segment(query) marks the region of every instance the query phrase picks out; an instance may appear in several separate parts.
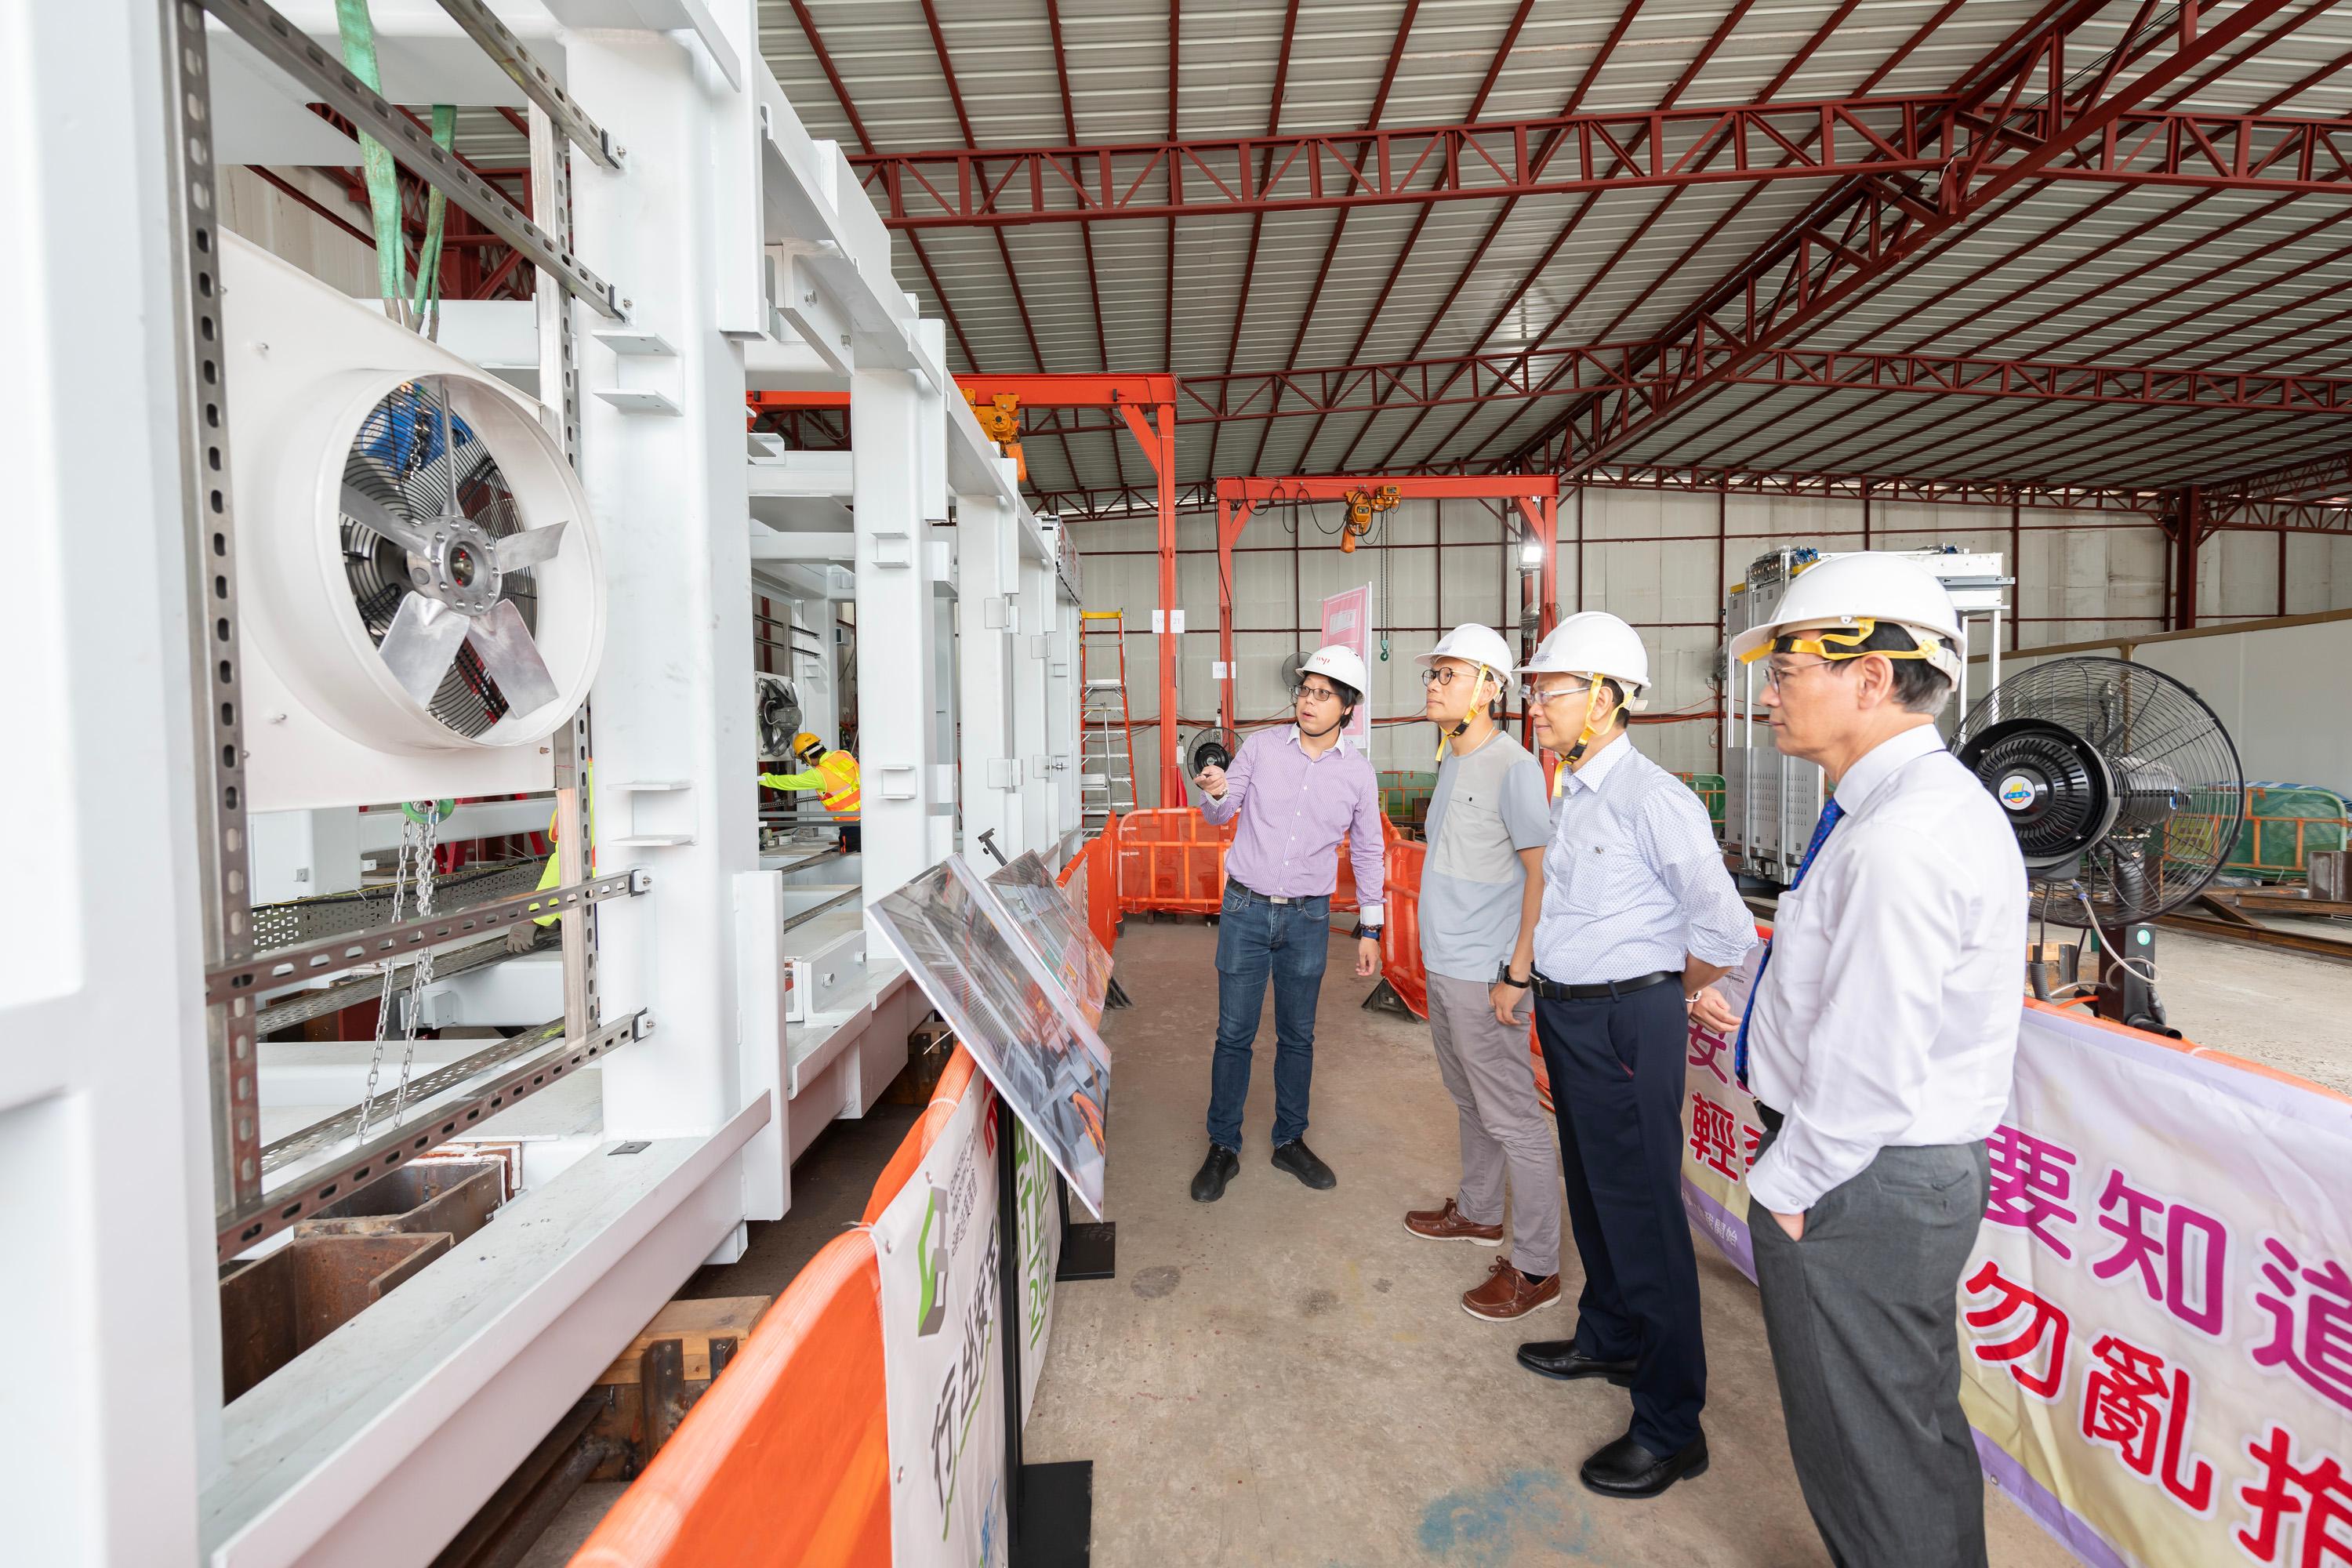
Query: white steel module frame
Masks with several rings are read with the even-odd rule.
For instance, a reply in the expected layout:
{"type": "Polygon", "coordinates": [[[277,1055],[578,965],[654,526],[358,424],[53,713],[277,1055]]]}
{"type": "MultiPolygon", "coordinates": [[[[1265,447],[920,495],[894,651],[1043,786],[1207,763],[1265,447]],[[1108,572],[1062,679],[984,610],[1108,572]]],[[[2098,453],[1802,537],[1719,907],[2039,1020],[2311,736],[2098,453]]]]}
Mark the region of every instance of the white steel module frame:
{"type": "MultiPolygon", "coordinates": [[[[1779,752],[1761,708],[1762,664],[1733,661],[1726,654],[1724,670],[1727,716],[1725,722],[1726,843],[1738,847],[1739,872],[1784,887],[1794,879],[1826,798],[1825,775],[1816,764],[1779,752]]],[[[1981,627],[1989,659],[1983,690],[1999,685],[2006,591],[2015,580],[2003,574],[2001,554],[1924,550],[1902,552],[1930,569],[1944,584],[1959,613],[1964,641],[1962,669],[1952,700],[1938,717],[1938,727],[1948,738],[1973,700],[1968,655],[1981,627]]],[[[1755,558],[1746,579],[1727,593],[1723,613],[1725,643],[1738,633],[1770,619],[1790,581],[1814,562],[1836,559],[1839,552],[1819,552],[1784,546],[1755,558]]]]}
{"type": "MultiPolygon", "coordinates": [[[[15,118],[0,149],[0,210],[25,242],[0,252],[0,281],[24,307],[5,406],[31,521],[11,553],[32,587],[4,633],[25,680],[0,788],[13,820],[44,824],[13,851],[24,889],[0,945],[0,1324],[45,1347],[11,1381],[42,1420],[0,1424],[0,1501],[11,1562],[257,1567],[427,1563],[695,1267],[739,1256],[748,1221],[785,1211],[791,1159],[835,1115],[862,1115],[904,1062],[919,993],[863,953],[861,909],[978,834],[1060,865],[1076,847],[1075,574],[1059,531],[1033,514],[945,371],[940,331],[895,284],[889,237],[834,144],[809,138],[759,54],[754,0],[635,9],[687,26],[615,28],[604,0],[449,5],[378,8],[380,35],[431,39],[406,58],[447,61],[474,43],[561,60],[531,94],[533,211],[573,220],[536,226],[341,71],[325,1],[118,0],[12,7],[0,73],[15,118]],[[344,973],[383,932],[253,955],[239,694],[236,502],[216,417],[236,386],[221,374],[211,62],[229,56],[292,106],[328,101],[517,247],[536,268],[541,416],[583,479],[604,548],[610,616],[590,702],[544,742],[562,817],[562,1022],[548,1061],[598,1072],[603,1126],[533,1177],[476,1246],[453,1251],[232,1405],[222,1402],[215,1260],[384,1167],[415,1123],[262,1191],[254,997],[287,973],[344,973]],[[893,628],[859,640],[859,736],[867,833],[858,900],[812,921],[757,849],[750,653],[752,596],[781,584],[820,611],[854,595],[858,624],[893,628]],[[857,436],[836,501],[851,548],[754,545],[743,419],[747,368],[851,394],[857,436]],[[154,529],[91,530],[89,518],[166,520],[154,529]],[[120,962],[126,931],[154,945],[120,962]]],[[[528,917],[511,900],[412,924],[425,942],[528,917]]],[[[489,1115],[551,1080],[551,1069],[475,1103],[489,1115]]]]}

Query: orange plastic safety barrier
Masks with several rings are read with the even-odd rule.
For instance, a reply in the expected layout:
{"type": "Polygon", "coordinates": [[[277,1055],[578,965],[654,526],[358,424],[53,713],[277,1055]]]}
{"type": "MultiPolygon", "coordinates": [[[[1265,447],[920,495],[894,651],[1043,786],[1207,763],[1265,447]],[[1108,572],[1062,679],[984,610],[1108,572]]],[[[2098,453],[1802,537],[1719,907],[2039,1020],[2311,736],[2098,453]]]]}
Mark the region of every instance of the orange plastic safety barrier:
{"type": "Polygon", "coordinates": [[[572,1562],[572,1568],[886,1568],[891,1561],[889,1468],[878,1268],[870,1233],[857,1229],[834,1238],[794,1279],[643,1474],[621,1498],[572,1562]]]}
{"type": "Polygon", "coordinates": [[[1415,1016],[1427,1017],[1427,977],[1423,963],[1418,921],[1418,898],[1426,850],[1425,844],[1403,839],[1391,827],[1386,845],[1386,894],[1381,943],[1382,978],[1415,1016]]]}
{"type": "MultiPolygon", "coordinates": [[[[706,1564],[774,1564],[781,1568],[882,1568],[890,1559],[887,1423],[877,1268],[869,1231],[861,1228],[835,1238],[792,1282],[730,1365],[572,1563],[573,1568],[700,1568],[706,1564]]],[[[974,1058],[960,1045],[944,1070],[925,1113],[908,1132],[878,1178],[860,1221],[869,1227],[903,1188],[978,1078],[974,1058]]]]}
{"type": "MultiPolygon", "coordinates": [[[[1192,807],[1139,809],[1119,819],[1107,836],[1115,857],[1118,900],[1120,910],[1214,914],[1221,909],[1225,879],[1224,860],[1235,833],[1235,825],[1211,826],[1192,807]]],[[[1347,844],[1338,847],[1338,879],[1330,907],[1336,911],[1352,911],[1360,906],[1347,844]]],[[[1392,827],[1383,826],[1390,845],[1397,843],[1392,827]]]]}
{"type": "Polygon", "coordinates": [[[1063,869],[1057,880],[1064,889],[1082,867],[1087,871],[1085,918],[1090,931],[1107,952],[1115,952],[1120,912],[1115,846],[1121,817],[1114,815],[1106,825],[1063,869]]]}
{"type": "Polygon", "coordinates": [[[1234,835],[1234,825],[1212,826],[1192,808],[1139,809],[1119,819],[1111,837],[1118,901],[1124,910],[1215,914],[1222,903],[1224,858],[1234,835]]]}

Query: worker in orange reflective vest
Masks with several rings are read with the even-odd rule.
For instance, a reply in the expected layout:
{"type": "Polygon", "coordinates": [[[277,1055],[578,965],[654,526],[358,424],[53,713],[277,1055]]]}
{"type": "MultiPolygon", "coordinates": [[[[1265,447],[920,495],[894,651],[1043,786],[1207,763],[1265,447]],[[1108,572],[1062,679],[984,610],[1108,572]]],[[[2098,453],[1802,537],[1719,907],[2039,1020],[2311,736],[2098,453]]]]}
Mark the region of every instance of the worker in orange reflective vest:
{"type": "Polygon", "coordinates": [[[844,750],[828,750],[817,734],[804,731],[794,738],[793,753],[804,771],[790,774],[762,773],[759,780],[765,787],[792,792],[821,791],[821,804],[833,815],[839,827],[842,847],[845,853],[855,853],[861,847],[859,816],[861,797],[859,766],[855,757],[844,750]]]}

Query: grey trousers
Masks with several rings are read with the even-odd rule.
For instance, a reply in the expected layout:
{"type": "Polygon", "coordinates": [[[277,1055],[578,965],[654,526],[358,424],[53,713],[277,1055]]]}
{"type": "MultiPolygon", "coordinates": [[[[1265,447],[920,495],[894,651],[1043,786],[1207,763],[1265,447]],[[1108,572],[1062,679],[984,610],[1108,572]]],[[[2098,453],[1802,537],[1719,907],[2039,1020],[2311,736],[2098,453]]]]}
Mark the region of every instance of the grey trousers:
{"type": "Polygon", "coordinates": [[[1456,1205],[1464,1215],[1476,1224],[1498,1224],[1503,1216],[1506,1174],[1509,1180],[1513,1229],[1511,1261],[1521,1273],[1537,1276],[1557,1273],[1559,1260],[1562,1187],[1555,1144],[1536,1091],[1524,999],[1518,1024],[1505,1026],[1494,1016],[1487,984],[1430,973],[1427,978],[1429,1015],[1441,1076],[1458,1110],[1463,1176],[1456,1205]]]}
{"type": "Polygon", "coordinates": [[[1980,1224],[1990,1180],[1986,1148],[1978,1144],[1884,1148],[1864,1172],[1823,1195],[1807,1214],[1802,1240],[1791,1240],[1766,1206],[1751,1198],[1748,1217],[1765,1321],[1796,1471],[1811,1513],[1837,1568],[1980,1568],[1987,1562],[1980,1463],[1961,1407],[1957,1291],[1980,1224]]]}

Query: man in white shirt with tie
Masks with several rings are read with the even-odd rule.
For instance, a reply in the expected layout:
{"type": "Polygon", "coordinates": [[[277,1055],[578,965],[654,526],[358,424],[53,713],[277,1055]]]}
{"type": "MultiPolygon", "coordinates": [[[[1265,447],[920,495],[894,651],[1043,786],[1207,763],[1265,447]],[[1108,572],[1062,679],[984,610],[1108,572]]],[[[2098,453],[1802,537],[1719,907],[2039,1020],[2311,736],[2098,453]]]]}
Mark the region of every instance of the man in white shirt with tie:
{"type": "MultiPolygon", "coordinates": [[[[1805,1499],[1835,1564],[1981,1568],[1986,1560],[1979,1462],[1960,1403],[1956,1292],[1988,1199],[1986,1145],[2009,1100],[2028,930],[2025,869],[2011,828],[1990,794],[1948,751],[1933,724],[1960,671],[1965,636],[1943,585],[1915,559],[1866,552],[1822,562],[1791,583],[1776,620],[1734,638],[1734,658],[1769,660],[1763,694],[1779,751],[1819,763],[1833,789],[1799,874],[1779,902],[1771,942],[1734,1051],[1739,1073],[1757,1099],[1767,1133],[1748,1179],[1755,1262],[1792,1456],[1805,1499]]],[[[1696,1016],[1720,1026],[1733,1021],[1702,1002],[1696,1016]]]]}

